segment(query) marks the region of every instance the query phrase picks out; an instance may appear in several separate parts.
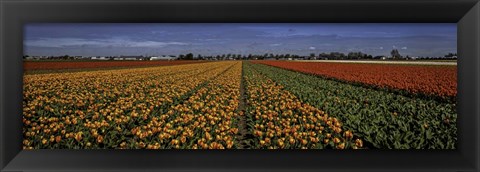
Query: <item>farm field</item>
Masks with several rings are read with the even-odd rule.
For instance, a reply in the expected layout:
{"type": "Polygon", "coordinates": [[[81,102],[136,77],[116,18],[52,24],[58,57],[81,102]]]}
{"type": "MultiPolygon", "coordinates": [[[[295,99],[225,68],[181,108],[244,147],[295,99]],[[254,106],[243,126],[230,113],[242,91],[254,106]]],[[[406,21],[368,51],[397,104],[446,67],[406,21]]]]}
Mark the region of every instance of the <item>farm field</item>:
{"type": "Polygon", "coordinates": [[[304,103],[293,94],[264,74],[257,70],[251,64],[246,64],[244,68],[245,70],[245,77],[247,88],[247,117],[250,130],[254,137],[250,143],[253,148],[284,148],[289,149],[293,148],[300,149],[315,148],[319,149],[326,148],[344,149],[349,148],[357,149],[362,147],[363,143],[361,139],[352,140],[354,136],[351,130],[345,129],[342,122],[336,118],[330,116],[325,112],[306,103],[304,103]]]}
{"type": "Polygon", "coordinates": [[[342,121],[344,128],[353,132],[355,136],[363,139],[367,147],[376,148],[405,149],[451,149],[455,148],[457,133],[456,120],[457,118],[455,101],[440,100],[435,97],[430,98],[422,96],[396,94],[395,92],[387,90],[379,90],[334,80],[326,79],[317,76],[286,70],[257,63],[258,64],[246,64],[252,69],[271,79],[278,84],[282,86],[296,96],[302,101],[315,107],[321,109],[330,116],[335,117],[342,121]]]}
{"type": "Polygon", "coordinates": [[[312,62],[333,63],[356,63],[377,64],[394,64],[415,65],[451,65],[456,66],[457,64],[457,60],[412,60],[408,61],[402,60],[403,61],[385,60],[296,60],[294,61],[303,62],[312,62]]]}
{"type": "Polygon", "coordinates": [[[24,75],[24,131],[25,137],[24,144],[25,148],[141,148],[182,148],[195,145],[204,146],[208,140],[208,148],[221,148],[220,143],[225,147],[233,146],[231,141],[236,130],[230,118],[235,117],[235,105],[231,105],[239,95],[229,92],[230,96],[216,96],[217,92],[207,90],[229,91],[227,87],[232,87],[230,78],[237,79],[240,83],[241,62],[218,62],[216,63],[204,63],[162,67],[122,69],[117,70],[29,75],[24,75]],[[222,136],[222,140],[212,141],[212,136],[222,136]],[[218,88],[218,84],[226,84],[218,88]],[[209,114],[204,116],[198,113],[209,114]]]}
{"type": "Polygon", "coordinates": [[[374,86],[382,88],[388,88],[408,91],[415,94],[417,93],[421,94],[434,95],[442,97],[454,97],[457,92],[457,66],[441,66],[405,65],[366,64],[324,63],[292,62],[278,61],[258,61],[256,62],[282,68],[301,72],[311,74],[357,83],[360,83],[374,86]]]}
{"type": "Polygon", "coordinates": [[[183,64],[198,63],[203,61],[191,61],[184,60],[180,61],[24,61],[23,66],[25,71],[36,72],[41,71],[39,72],[46,71],[51,72],[55,70],[63,70],[67,71],[71,70],[76,71],[88,69],[123,68],[129,67],[133,67],[162,66],[166,66],[183,64]]]}
{"type": "MultiPolygon", "coordinates": [[[[223,61],[200,63],[178,61],[174,64],[155,66],[145,68],[139,65],[121,69],[69,72],[63,72],[61,68],[52,68],[53,72],[44,74],[24,75],[23,114],[24,134],[23,149],[30,149],[455,149],[457,140],[456,111],[456,66],[439,66],[329,63],[274,61],[223,61]]],[[[101,66],[103,62],[91,65],[106,69],[112,66],[101,66]]],[[[49,66],[35,68],[41,71],[49,66]]],[[[87,65],[79,68],[91,68],[87,65]]]]}

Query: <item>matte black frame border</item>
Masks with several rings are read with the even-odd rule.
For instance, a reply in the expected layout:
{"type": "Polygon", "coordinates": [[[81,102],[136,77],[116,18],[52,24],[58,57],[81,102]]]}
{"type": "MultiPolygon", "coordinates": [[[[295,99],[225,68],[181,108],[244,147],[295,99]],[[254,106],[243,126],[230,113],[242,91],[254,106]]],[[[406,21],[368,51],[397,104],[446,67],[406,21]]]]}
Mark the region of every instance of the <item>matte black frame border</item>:
{"type": "Polygon", "coordinates": [[[162,171],[301,171],[479,171],[479,119],[480,33],[480,3],[476,0],[321,0],[282,1],[278,0],[251,0],[247,1],[233,0],[182,0],[134,1],[130,0],[116,1],[69,0],[63,1],[53,0],[26,1],[0,0],[0,122],[0,171],[162,171]],[[458,83],[459,141],[457,150],[361,150],[357,151],[313,150],[279,150],[275,151],[259,150],[193,151],[189,150],[40,150],[22,151],[22,124],[21,119],[22,109],[22,80],[23,70],[21,57],[23,53],[23,24],[31,22],[99,22],[116,23],[199,22],[215,23],[222,22],[292,22],[296,23],[307,22],[322,23],[326,22],[343,23],[367,22],[371,23],[382,22],[394,23],[399,22],[419,23],[452,22],[458,24],[458,83]]]}

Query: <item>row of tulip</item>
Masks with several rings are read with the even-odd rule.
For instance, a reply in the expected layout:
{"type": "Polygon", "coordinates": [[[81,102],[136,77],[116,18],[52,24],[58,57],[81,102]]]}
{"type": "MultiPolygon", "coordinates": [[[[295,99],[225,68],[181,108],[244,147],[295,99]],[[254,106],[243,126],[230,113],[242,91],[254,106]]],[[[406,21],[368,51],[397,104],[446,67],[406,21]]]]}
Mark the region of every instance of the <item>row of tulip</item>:
{"type": "Polygon", "coordinates": [[[271,149],[323,149],[327,148],[340,149],[357,149],[363,147],[363,141],[355,136],[351,130],[347,130],[339,119],[328,114],[321,110],[303,102],[283,87],[257,71],[251,63],[244,63],[244,77],[246,85],[247,99],[247,122],[249,126],[250,133],[254,136],[248,143],[252,148],[271,149]]]}
{"type": "Polygon", "coordinates": [[[241,79],[242,62],[231,62],[225,65],[231,66],[225,72],[212,79],[188,98],[176,106],[172,106],[170,110],[159,117],[155,117],[146,125],[134,127],[131,132],[137,137],[142,139],[135,144],[143,145],[139,148],[156,149],[229,149],[236,148],[235,140],[238,130],[236,121],[239,113],[237,112],[240,94],[239,90],[241,79]]]}
{"type": "Polygon", "coordinates": [[[299,98],[302,102],[307,103],[323,110],[331,116],[335,117],[342,121],[346,129],[353,131],[355,136],[362,138],[365,142],[366,146],[373,148],[398,149],[455,149],[457,140],[457,128],[456,123],[457,119],[456,102],[446,102],[433,99],[414,97],[409,97],[385,90],[378,90],[327,79],[298,72],[282,69],[261,64],[252,64],[251,67],[263,75],[279,84],[299,98]]]}
{"type": "Polygon", "coordinates": [[[457,66],[437,66],[415,65],[402,65],[380,64],[362,64],[340,63],[305,62],[271,61],[257,61],[254,63],[259,63],[315,75],[351,82],[364,84],[381,88],[385,88],[399,90],[404,90],[414,94],[440,97],[448,100],[456,97],[457,91],[457,66]]]}
{"type": "MultiPolygon", "coordinates": [[[[24,75],[24,95],[23,108],[24,138],[23,145],[24,149],[53,148],[139,148],[143,147],[135,129],[136,127],[147,125],[156,118],[166,120],[166,116],[172,108],[194,93],[207,82],[227,70],[229,66],[227,61],[216,63],[206,63],[159,67],[77,72],[73,73],[58,73],[31,75],[24,75]]],[[[156,124],[164,123],[161,121],[156,124]]]]}

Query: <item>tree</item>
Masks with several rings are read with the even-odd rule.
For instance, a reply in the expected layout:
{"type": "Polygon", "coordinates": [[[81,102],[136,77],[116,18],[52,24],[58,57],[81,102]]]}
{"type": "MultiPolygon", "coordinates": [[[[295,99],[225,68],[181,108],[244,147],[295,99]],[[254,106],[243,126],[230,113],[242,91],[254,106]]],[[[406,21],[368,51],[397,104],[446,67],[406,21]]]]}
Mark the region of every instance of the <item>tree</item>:
{"type": "Polygon", "coordinates": [[[363,59],[361,58],[365,59],[367,58],[367,54],[365,54],[359,51],[360,52],[349,52],[347,56],[347,59],[363,59]]]}
{"type": "Polygon", "coordinates": [[[400,59],[402,57],[397,49],[393,49],[391,52],[392,58],[395,59],[400,59]]]}
{"type": "Polygon", "coordinates": [[[189,53],[185,55],[185,59],[188,60],[193,60],[193,54],[191,53],[189,53]]]}
{"type": "Polygon", "coordinates": [[[456,54],[458,53],[449,53],[443,57],[451,58],[458,55],[456,54]]]}
{"type": "Polygon", "coordinates": [[[268,53],[266,53],[263,55],[263,59],[268,58],[268,53]]]}
{"type": "Polygon", "coordinates": [[[326,53],[321,53],[320,52],[319,57],[325,58],[328,58],[330,56],[326,53]]]}
{"type": "Polygon", "coordinates": [[[286,54],[285,57],[286,58],[288,59],[292,57],[291,56],[290,54],[286,54]]]}
{"type": "Polygon", "coordinates": [[[352,59],[356,57],[357,57],[357,53],[355,52],[349,52],[347,55],[347,59],[352,59]]]}
{"type": "Polygon", "coordinates": [[[345,54],[338,52],[331,52],[330,55],[331,58],[339,60],[337,59],[344,59],[345,55],[345,54]]]}

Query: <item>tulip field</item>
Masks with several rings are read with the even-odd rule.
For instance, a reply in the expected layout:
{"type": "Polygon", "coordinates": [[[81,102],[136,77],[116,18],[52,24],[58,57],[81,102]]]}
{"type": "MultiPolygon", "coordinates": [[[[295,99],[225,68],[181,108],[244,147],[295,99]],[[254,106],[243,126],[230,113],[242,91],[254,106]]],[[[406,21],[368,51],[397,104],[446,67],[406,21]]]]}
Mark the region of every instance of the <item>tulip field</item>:
{"type": "Polygon", "coordinates": [[[247,86],[248,98],[247,103],[248,107],[247,114],[248,121],[251,126],[251,132],[254,136],[252,143],[252,148],[288,148],[295,148],[300,149],[315,148],[319,149],[324,148],[332,148],[341,149],[350,148],[357,149],[363,146],[362,139],[353,140],[354,135],[351,131],[344,128],[341,121],[334,117],[329,116],[327,113],[301,101],[294,95],[264,75],[258,72],[249,65],[246,65],[245,78],[247,86]]]}
{"type": "Polygon", "coordinates": [[[403,65],[362,64],[320,63],[290,62],[266,61],[261,63],[286,69],[293,70],[310,74],[319,75],[326,77],[334,78],[351,82],[355,82],[380,87],[384,87],[408,91],[412,93],[417,93],[440,96],[446,97],[449,96],[455,96],[457,92],[456,88],[457,84],[457,68],[450,66],[433,66],[403,65]]]}
{"type": "MultiPolygon", "coordinates": [[[[456,122],[457,118],[455,98],[447,97],[439,100],[438,95],[429,98],[425,96],[420,96],[414,93],[410,94],[404,93],[400,94],[393,90],[377,89],[352,83],[340,81],[336,79],[325,79],[324,77],[287,70],[269,66],[259,63],[266,63],[257,61],[257,62],[244,65],[269,78],[289,91],[303,102],[323,110],[327,114],[343,122],[343,128],[353,132],[354,136],[362,139],[365,146],[371,148],[402,149],[455,149],[457,138],[457,129],[456,122]]],[[[418,77],[417,79],[421,80],[425,78],[418,77]]],[[[442,73],[442,75],[448,75],[448,73],[442,73]]],[[[452,76],[444,76],[447,77],[457,78],[452,76]]]]}
{"type": "Polygon", "coordinates": [[[124,62],[90,62],[83,64],[68,64],[80,70],[65,72],[59,64],[40,66],[30,62],[27,70],[49,70],[49,73],[25,73],[23,91],[23,149],[30,149],[453,149],[457,148],[456,103],[457,84],[456,66],[400,65],[273,61],[232,61],[195,62],[189,61],[161,62],[129,65],[124,62]],[[109,68],[104,70],[86,70],[89,68],[109,68]],[[110,68],[118,65],[125,68],[110,68]]]}

